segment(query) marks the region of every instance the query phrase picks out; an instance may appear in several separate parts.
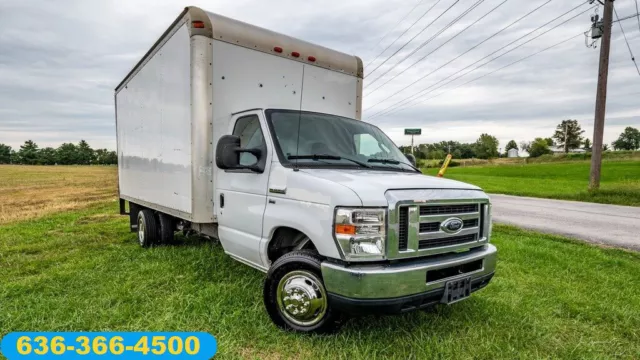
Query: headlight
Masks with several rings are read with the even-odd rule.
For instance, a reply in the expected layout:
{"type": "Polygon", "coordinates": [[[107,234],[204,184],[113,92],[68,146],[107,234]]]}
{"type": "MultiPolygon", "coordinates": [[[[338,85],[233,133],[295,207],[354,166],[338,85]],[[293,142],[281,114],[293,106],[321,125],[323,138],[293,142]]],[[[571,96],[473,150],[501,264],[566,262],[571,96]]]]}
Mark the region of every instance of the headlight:
{"type": "Polygon", "coordinates": [[[335,216],[334,233],[336,239],[346,260],[356,261],[359,260],[379,260],[384,259],[385,251],[386,229],[386,209],[382,208],[337,208],[335,216]]]}

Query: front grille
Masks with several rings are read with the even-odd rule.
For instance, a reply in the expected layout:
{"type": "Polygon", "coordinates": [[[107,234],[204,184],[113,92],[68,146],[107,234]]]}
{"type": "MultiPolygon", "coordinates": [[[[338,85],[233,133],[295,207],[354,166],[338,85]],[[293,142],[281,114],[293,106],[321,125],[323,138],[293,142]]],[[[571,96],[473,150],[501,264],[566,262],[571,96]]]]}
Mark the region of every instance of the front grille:
{"type": "MultiPolygon", "coordinates": [[[[428,223],[420,223],[419,230],[420,233],[435,232],[440,230],[440,222],[430,222],[428,223]]],[[[478,219],[466,219],[468,220],[463,220],[463,229],[466,228],[477,227],[479,222],[478,219]]]]}
{"type": "Polygon", "coordinates": [[[398,211],[398,246],[399,250],[407,250],[408,240],[408,207],[400,207],[398,211]]]}
{"type": "Polygon", "coordinates": [[[465,235],[449,237],[435,239],[419,240],[419,250],[455,245],[462,244],[472,242],[477,240],[477,234],[468,234],[470,235],[465,235]]]}
{"type": "Polygon", "coordinates": [[[478,219],[466,219],[468,220],[463,220],[463,228],[477,227],[479,222],[478,219]]]}
{"type": "Polygon", "coordinates": [[[434,232],[439,230],[440,226],[440,222],[432,222],[430,223],[420,223],[419,232],[421,233],[430,232],[434,232]]]}
{"type": "Polygon", "coordinates": [[[458,214],[471,213],[478,212],[479,206],[478,204],[463,204],[461,205],[445,205],[423,206],[420,207],[420,215],[423,216],[430,215],[453,214],[458,214]]]}

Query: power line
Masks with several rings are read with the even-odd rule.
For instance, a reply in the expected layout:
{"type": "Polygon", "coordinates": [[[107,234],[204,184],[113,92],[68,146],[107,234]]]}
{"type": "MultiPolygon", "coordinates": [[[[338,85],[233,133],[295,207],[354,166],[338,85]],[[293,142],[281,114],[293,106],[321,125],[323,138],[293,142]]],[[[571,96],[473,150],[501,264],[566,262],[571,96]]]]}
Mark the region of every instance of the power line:
{"type": "Polygon", "coordinates": [[[381,85],[372,90],[368,95],[372,94],[374,92],[404,73],[405,72],[419,63],[451,41],[477,23],[489,15],[496,10],[501,6],[509,0],[505,0],[493,8],[488,12],[463,29],[436,48],[419,59],[386,81],[381,85]]]}
{"type": "Polygon", "coordinates": [[[638,12],[638,13],[620,18],[617,20],[612,21],[612,23],[615,23],[626,20],[638,17],[640,17],[640,12],[638,12]]]}
{"type": "MultiPolygon", "coordinates": [[[[404,43],[401,47],[388,57],[367,75],[365,77],[369,76],[394,56],[410,43],[418,36],[428,28],[436,21],[457,4],[461,0],[457,0],[451,5],[443,12],[426,26],[418,33],[414,36],[408,41],[404,43]]],[[[438,0],[429,10],[434,6],[442,0],[438,0]]]]}
{"type": "Polygon", "coordinates": [[[425,41],[395,64],[388,69],[381,75],[366,85],[365,89],[370,86],[374,83],[379,80],[395,68],[414,54],[435,39],[439,36],[445,31],[449,29],[453,24],[457,22],[472,11],[486,0],[479,0],[470,7],[437,32],[431,37],[425,41]]]}
{"type": "MultiPolygon", "coordinates": [[[[371,116],[374,117],[392,112],[404,105],[415,100],[415,98],[422,96],[424,92],[464,71],[495,54],[544,27],[569,13],[588,3],[585,2],[577,6],[551,20],[522,36],[512,41],[506,45],[500,48],[480,59],[453,73],[428,87],[423,89],[404,99],[399,101],[371,116]]],[[[429,93],[458,79],[488,64],[534,40],[549,32],[582,14],[596,7],[593,6],[554,26],[547,30],[524,42],[499,55],[461,75],[437,87],[431,91],[429,93]]]]}
{"type": "MultiPolygon", "coordinates": [[[[633,62],[639,75],[640,75],[640,69],[639,69],[634,56],[633,54],[627,38],[624,30],[621,23],[619,21],[618,23],[619,25],[623,35],[625,41],[629,51],[631,58],[631,59],[633,62]]],[[[617,11],[614,6],[613,8],[616,19],[620,19],[618,17],[617,11]]]]}
{"type": "MultiPolygon", "coordinates": [[[[443,94],[461,87],[490,75],[491,75],[506,68],[521,62],[541,53],[550,50],[550,49],[563,44],[573,39],[584,34],[582,32],[541,50],[517,60],[502,67],[488,73],[482,75],[455,87],[444,91],[438,94],[423,100],[422,100],[421,104],[425,102],[439,96],[443,94]]],[[[418,104],[416,104],[409,106],[410,108],[418,104]]]]}
{"type": "Polygon", "coordinates": [[[544,3],[509,24],[488,37],[479,43],[475,45],[459,55],[432,71],[419,78],[410,84],[401,89],[393,94],[380,101],[366,109],[367,110],[372,108],[384,102],[424,79],[448,65],[483,44],[501,33],[522,20],[535,12],[544,6],[548,4],[554,0],[549,0],[544,3]]]}
{"type": "MultiPolygon", "coordinates": [[[[384,34],[376,44],[368,50],[370,51],[374,49],[381,44],[383,40],[397,28],[416,8],[424,2],[424,0],[420,0],[416,5],[397,22],[388,32],[384,34]]],[[[367,64],[367,66],[371,64],[374,61],[381,55],[379,53],[372,61],[367,64]]],[[[393,41],[395,42],[397,39],[393,41]]],[[[386,49],[382,51],[384,52],[386,49]]]]}

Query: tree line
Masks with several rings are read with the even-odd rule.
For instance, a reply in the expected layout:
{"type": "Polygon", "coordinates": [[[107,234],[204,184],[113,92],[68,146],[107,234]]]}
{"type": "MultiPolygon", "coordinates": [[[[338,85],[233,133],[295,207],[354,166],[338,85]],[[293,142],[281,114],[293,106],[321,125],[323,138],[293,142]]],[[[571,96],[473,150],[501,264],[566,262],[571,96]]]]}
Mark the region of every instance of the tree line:
{"type": "MultiPolygon", "coordinates": [[[[553,154],[552,147],[560,148],[565,154],[580,148],[590,153],[592,145],[591,140],[582,136],[584,132],[577,120],[568,119],[558,124],[552,136],[547,138],[536,138],[532,141],[523,141],[519,144],[514,140],[510,140],[504,148],[504,152],[500,152],[498,139],[490,134],[483,134],[473,143],[462,143],[455,141],[443,141],[431,144],[420,144],[414,147],[414,155],[419,159],[442,159],[450,152],[455,159],[469,159],[473,158],[486,159],[507,156],[509,149],[519,149],[528,152],[531,157],[537,157],[547,154],[553,154]]],[[[628,126],[610,146],[615,150],[640,150],[640,130],[628,126]]],[[[411,153],[411,146],[399,146],[404,153],[411,153]]],[[[603,150],[608,151],[611,147],[607,144],[603,144],[603,150]]]]}
{"type": "MultiPolygon", "coordinates": [[[[520,143],[520,149],[528,152],[531,157],[538,157],[547,154],[552,154],[553,152],[550,148],[554,146],[561,149],[564,153],[568,153],[577,149],[582,149],[587,152],[592,151],[592,143],[590,139],[582,136],[584,132],[577,120],[570,120],[564,120],[558,124],[553,135],[549,138],[536,138],[530,142],[524,141],[520,143]]],[[[611,147],[607,144],[603,144],[603,151],[616,150],[636,150],[640,149],[640,131],[632,127],[626,127],[624,131],[619,135],[618,139],[612,142],[611,147]]],[[[518,148],[518,145],[512,140],[507,144],[506,151],[512,148],[518,148]]]]}
{"type": "Polygon", "coordinates": [[[49,147],[41,148],[32,140],[27,140],[19,149],[15,150],[10,146],[0,143],[0,164],[46,165],[112,165],[117,164],[117,155],[115,151],[110,151],[106,149],[92,149],[85,140],[81,140],[78,144],[68,143],[64,143],[56,148],[49,147]]]}
{"type": "MultiPolygon", "coordinates": [[[[442,141],[438,143],[428,144],[420,144],[414,147],[414,154],[417,159],[442,159],[450,152],[453,158],[458,159],[465,159],[478,158],[485,159],[494,158],[499,156],[499,152],[498,148],[499,142],[497,138],[488,134],[481,134],[479,138],[473,143],[462,143],[455,141],[442,141]]],[[[407,154],[411,152],[411,146],[400,146],[400,150],[407,154]]]]}

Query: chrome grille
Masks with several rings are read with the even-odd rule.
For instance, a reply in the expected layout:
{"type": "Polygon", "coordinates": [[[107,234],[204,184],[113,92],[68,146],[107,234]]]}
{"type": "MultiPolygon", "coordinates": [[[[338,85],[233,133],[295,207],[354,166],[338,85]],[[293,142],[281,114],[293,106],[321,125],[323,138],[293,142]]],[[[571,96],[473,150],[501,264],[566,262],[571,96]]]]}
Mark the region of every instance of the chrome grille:
{"type": "Polygon", "coordinates": [[[408,243],[408,207],[403,207],[399,209],[398,216],[398,221],[399,225],[398,230],[398,246],[399,250],[406,250],[408,243]]]}
{"type": "Polygon", "coordinates": [[[459,205],[438,205],[420,206],[420,215],[422,216],[426,215],[449,214],[456,214],[471,213],[478,212],[479,204],[463,204],[459,205]]]}
{"type": "Polygon", "coordinates": [[[419,240],[419,249],[424,249],[461,244],[476,241],[477,239],[477,234],[470,234],[468,235],[456,236],[452,237],[436,239],[428,240],[419,240]]]}
{"type": "Polygon", "coordinates": [[[485,203],[439,204],[426,205],[400,205],[398,209],[398,252],[431,251],[428,253],[434,253],[450,251],[455,248],[480,246],[486,239],[484,234],[483,223],[485,208],[485,203]],[[451,219],[456,219],[462,221],[462,226],[459,230],[451,232],[444,231],[442,224],[451,219]],[[419,216],[410,216],[411,211],[419,212],[419,216]]]}

